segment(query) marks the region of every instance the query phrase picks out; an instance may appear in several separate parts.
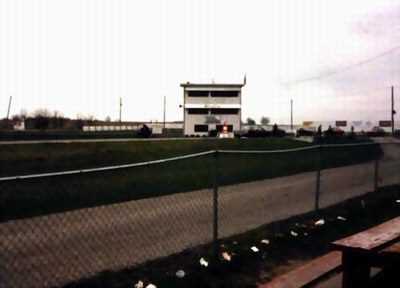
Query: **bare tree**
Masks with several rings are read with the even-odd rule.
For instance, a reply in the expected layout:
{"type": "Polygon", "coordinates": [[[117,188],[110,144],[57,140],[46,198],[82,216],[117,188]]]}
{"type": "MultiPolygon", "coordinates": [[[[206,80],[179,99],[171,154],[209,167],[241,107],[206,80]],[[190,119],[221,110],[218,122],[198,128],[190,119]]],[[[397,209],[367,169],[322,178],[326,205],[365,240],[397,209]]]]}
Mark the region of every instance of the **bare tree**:
{"type": "Polygon", "coordinates": [[[270,118],[268,117],[262,116],[264,117],[261,117],[260,123],[263,125],[268,125],[270,122],[270,118]]]}
{"type": "Polygon", "coordinates": [[[256,121],[253,119],[249,117],[246,119],[247,126],[248,125],[256,125],[256,121]]]}

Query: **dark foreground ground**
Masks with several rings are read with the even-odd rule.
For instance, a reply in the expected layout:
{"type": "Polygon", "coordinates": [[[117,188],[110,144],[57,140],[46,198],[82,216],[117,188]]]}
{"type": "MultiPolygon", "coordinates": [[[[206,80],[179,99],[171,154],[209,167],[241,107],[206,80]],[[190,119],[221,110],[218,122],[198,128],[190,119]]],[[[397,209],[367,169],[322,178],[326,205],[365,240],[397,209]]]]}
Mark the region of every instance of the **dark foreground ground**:
{"type": "Polygon", "coordinates": [[[329,251],[329,242],[358,232],[400,215],[400,204],[395,201],[400,198],[400,190],[399,185],[380,189],[377,193],[371,193],[342,203],[316,213],[310,213],[267,225],[245,234],[221,240],[218,246],[218,259],[215,260],[213,247],[205,246],[194,249],[160,260],[147,263],[138,267],[117,272],[105,271],[93,278],[83,280],[64,286],[69,288],[76,287],[133,287],[138,281],[142,281],[146,287],[149,283],[155,284],[158,288],[163,287],[256,287],[257,283],[266,282],[275,276],[289,270],[306,261],[329,251]],[[182,279],[175,276],[178,270],[185,270],[185,275],[182,279]],[[209,263],[208,267],[201,266],[199,261],[202,257],[209,263]],[[326,224],[316,227],[315,222],[320,219],[324,219],[326,224]],[[231,261],[226,261],[223,257],[223,251],[231,256],[231,261]],[[260,250],[254,253],[251,249],[254,245],[260,250]],[[268,240],[269,244],[262,243],[262,240],[268,240]]]}

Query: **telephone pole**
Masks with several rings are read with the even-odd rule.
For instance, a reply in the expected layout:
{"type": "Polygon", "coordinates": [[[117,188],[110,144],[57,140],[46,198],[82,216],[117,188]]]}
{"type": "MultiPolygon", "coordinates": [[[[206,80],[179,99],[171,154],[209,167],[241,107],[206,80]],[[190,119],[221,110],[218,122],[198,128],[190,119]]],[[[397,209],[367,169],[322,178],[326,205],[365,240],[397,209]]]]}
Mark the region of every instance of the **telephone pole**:
{"type": "Polygon", "coordinates": [[[163,127],[165,130],[166,126],[166,96],[164,96],[163,109],[163,127]]]}
{"type": "Polygon", "coordinates": [[[6,116],[7,120],[9,119],[11,106],[12,100],[12,96],[10,96],[9,101],[8,109],[7,114],[7,118],[6,116]]]}
{"type": "Polygon", "coordinates": [[[394,136],[395,132],[394,121],[394,117],[396,113],[395,109],[394,108],[394,86],[392,86],[391,89],[391,116],[392,132],[392,136],[394,136]]]}
{"type": "Polygon", "coordinates": [[[119,109],[120,107],[119,112],[119,121],[121,124],[122,120],[122,97],[120,97],[120,102],[119,105],[120,103],[119,107],[120,105],[119,109]]]}
{"type": "Polygon", "coordinates": [[[291,132],[293,131],[293,99],[290,100],[291,110],[291,114],[290,118],[291,116],[290,120],[291,132]]]}

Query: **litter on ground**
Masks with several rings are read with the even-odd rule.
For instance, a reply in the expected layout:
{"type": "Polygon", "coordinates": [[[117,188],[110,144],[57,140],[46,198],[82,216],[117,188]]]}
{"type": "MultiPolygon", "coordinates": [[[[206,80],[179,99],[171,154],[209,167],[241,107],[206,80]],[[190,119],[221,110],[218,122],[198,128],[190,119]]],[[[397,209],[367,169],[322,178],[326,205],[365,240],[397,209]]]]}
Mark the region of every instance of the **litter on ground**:
{"type": "Polygon", "coordinates": [[[134,288],[143,288],[144,287],[144,283],[142,281],[138,281],[134,286],[134,288]]]}
{"type": "Polygon", "coordinates": [[[201,266],[208,267],[208,262],[203,258],[201,258],[200,261],[199,260],[201,266]]]}
{"type": "Polygon", "coordinates": [[[271,242],[267,239],[263,239],[262,241],[261,239],[261,243],[267,245],[271,244],[269,243],[271,242]]]}
{"type": "Polygon", "coordinates": [[[224,252],[223,251],[222,256],[224,260],[229,262],[230,260],[231,262],[232,257],[228,252],[224,252]]]}
{"type": "Polygon", "coordinates": [[[184,270],[178,270],[176,273],[176,277],[179,278],[184,278],[185,277],[185,273],[184,270]]]}
{"type": "Polygon", "coordinates": [[[250,249],[254,252],[256,253],[260,251],[259,250],[256,246],[252,246],[250,249]]]}

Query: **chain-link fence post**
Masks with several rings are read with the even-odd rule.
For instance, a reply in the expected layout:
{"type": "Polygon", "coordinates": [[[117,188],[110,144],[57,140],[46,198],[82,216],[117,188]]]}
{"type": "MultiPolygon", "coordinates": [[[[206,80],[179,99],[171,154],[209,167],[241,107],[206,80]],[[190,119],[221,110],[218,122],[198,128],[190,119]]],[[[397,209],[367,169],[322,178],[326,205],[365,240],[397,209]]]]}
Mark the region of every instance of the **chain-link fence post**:
{"type": "Polygon", "coordinates": [[[214,154],[214,173],[213,194],[213,251],[214,261],[217,262],[219,257],[218,256],[219,252],[218,237],[218,216],[218,208],[219,210],[218,199],[219,194],[218,191],[219,182],[218,175],[219,172],[218,167],[219,155],[219,151],[217,150],[214,154]]]}
{"type": "Polygon", "coordinates": [[[321,169],[322,145],[319,145],[317,149],[316,163],[317,167],[316,180],[315,201],[315,211],[319,212],[319,208],[320,190],[320,185],[321,173],[321,169]]]}

